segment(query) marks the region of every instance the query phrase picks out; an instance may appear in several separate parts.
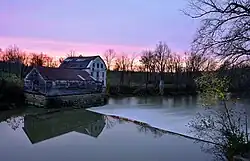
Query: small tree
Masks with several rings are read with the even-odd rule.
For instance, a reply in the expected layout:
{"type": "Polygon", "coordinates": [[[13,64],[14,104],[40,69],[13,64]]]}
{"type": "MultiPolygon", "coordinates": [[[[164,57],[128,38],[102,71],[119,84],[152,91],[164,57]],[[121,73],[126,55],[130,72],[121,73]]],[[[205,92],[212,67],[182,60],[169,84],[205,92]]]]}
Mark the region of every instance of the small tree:
{"type": "Polygon", "coordinates": [[[116,56],[116,52],[112,49],[107,49],[109,50],[105,51],[104,56],[104,60],[107,66],[107,70],[110,71],[111,69],[112,64],[116,56]]]}
{"type": "Polygon", "coordinates": [[[200,139],[208,140],[214,142],[214,144],[207,144],[206,148],[207,152],[213,153],[217,159],[224,160],[232,160],[234,156],[239,155],[244,156],[249,150],[249,146],[247,126],[247,117],[245,112],[239,107],[235,106],[236,104],[229,97],[227,93],[229,83],[228,79],[220,77],[213,73],[207,73],[201,77],[196,80],[197,85],[201,91],[201,99],[204,106],[207,107],[205,113],[199,113],[189,124],[192,133],[193,133],[200,139]],[[212,106],[213,104],[213,108],[209,108],[212,106]]]}

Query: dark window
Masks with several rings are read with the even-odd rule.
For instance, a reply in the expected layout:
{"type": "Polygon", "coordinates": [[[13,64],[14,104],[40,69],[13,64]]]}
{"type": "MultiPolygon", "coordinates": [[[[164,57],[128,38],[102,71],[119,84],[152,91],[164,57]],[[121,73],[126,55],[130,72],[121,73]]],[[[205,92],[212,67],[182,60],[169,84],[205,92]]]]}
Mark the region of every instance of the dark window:
{"type": "Polygon", "coordinates": [[[103,64],[101,64],[101,68],[103,68],[103,64]]]}
{"type": "Polygon", "coordinates": [[[102,77],[104,77],[104,72],[102,72],[102,77]]]}
{"type": "Polygon", "coordinates": [[[95,73],[97,74],[97,77],[99,77],[99,72],[95,73]]]}
{"type": "Polygon", "coordinates": [[[95,68],[95,63],[93,63],[93,68],[95,68]]]}
{"type": "Polygon", "coordinates": [[[97,68],[99,68],[99,63],[97,63],[97,68]]]}
{"type": "Polygon", "coordinates": [[[93,76],[93,72],[91,72],[91,76],[93,76]]]}

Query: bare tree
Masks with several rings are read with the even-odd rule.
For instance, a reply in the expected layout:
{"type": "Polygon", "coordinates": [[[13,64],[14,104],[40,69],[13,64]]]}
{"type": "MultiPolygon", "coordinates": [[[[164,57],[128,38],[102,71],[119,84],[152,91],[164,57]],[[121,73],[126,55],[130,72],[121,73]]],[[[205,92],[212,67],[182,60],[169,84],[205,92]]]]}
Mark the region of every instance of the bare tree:
{"type": "Polygon", "coordinates": [[[134,71],[135,60],[137,56],[138,55],[134,54],[129,58],[128,62],[129,61],[128,63],[129,67],[128,65],[129,76],[128,83],[130,87],[131,84],[132,74],[134,71]]]}
{"type": "Polygon", "coordinates": [[[136,65],[135,68],[136,71],[141,72],[145,72],[146,69],[145,68],[143,65],[136,65]]]}
{"type": "Polygon", "coordinates": [[[106,62],[107,68],[109,71],[111,68],[111,66],[115,58],[116,54],[116,52],[112,49],[108,49],[104,54],[104,61],[106,62]]]}
{"type": "Polygon", "coordinates": [[[218,62],[212,58],[208,58],[205,64],[204,69],[206,71],[214,71],[218,69],[218,62]]]}
{"type": "Polygon", "coordinates": [[[180,55],[178,55],[174,53],[171,57],[170,67],[173,69],[171,69],[173,80],[174,78],[174,84],[175,82],[177,89],[179,85],[181,80],[180,81],[180,76],[183,70],[183,64],[182,64],[180,55]],[[174,75],[173,73],[174,71],[174,75]]]}
{"type": "Polygon", "coordinates": [[[74,50],[70,50],[69,54],[68,52],[66,56],[69,57],[76,57],[77,55],[76,51],[74,50]]]}
{"type": "Polygon", "coordinates": [[[171,51],[167,44],[162,42],[159,42],[159,44],[157,44],[155,51],[155,61],[157,69],[160,74],[160,83],[159,85],[160,93],[163,94],[164,86],[164,72],[165,72],[168,61],[171,55],[171,51]]]}
{"type": "Polygon", "coordinates": [[[115,63],[115,65],[114,70],[119,71],[120,71],[121,75],[120,76],[120,85],[123,85],[124,83],[125,72],[126,73],[128,71],[130,63],[129,65],[129,59],[125,54],[123,55],[122,55],[116,58],[115,63]]]}
{"type": "Polygon", "coordinates": [[[47,55],[44,55],[44,65],[47,67],[57,67],[58,65],[57,61],[55,60],[54,59],[54,58],[47,55]]]}
{"type": "Polygon", "coordinates": [[[146,89],[148,88],[149,74],[151,70],[152,72],[152,68],[154,65],[155,56],[153,52],[154,51],[148,50],[146,50],[142,52],[142,55],[140,61],[143,66],[144,70],[145,73],[146,71],[146,89]]]}
{"type": "Polygon", "coordinates": [[[7,48],[3,51],[2,52],[2,60],[6,62],[7,62],[8,66],[8,71],[12,73],[14,72],[15,73],[20,76],[21,79],[25,73],[26,72],[29,59],[28,55],[23,51],[22,51],[15,45],[14,45],[7,48]]]}
{"type": "Polygon", "coordinates": [[[46,61],[45,56],[43,53],[39,54],[32,53],[31,56],[31,61],[30,62],[31,66],[44,66],[46,61]]]}
{"type": "Polygon", "coordinates": [[[203,70],[204,68],[205,63],[207,62],[207,58],[203,55],[194,53],[195,52],[190,52],[192,53],[185,53],[188,57],[186,61],[186,71],[189,72],[198,72],[203,70]]]}
{"type": "Polygon", "coordinates": [[[5,51],[3,51],[3,56],[2,56],[4,61],[15,62],[13,63],[18,62],[23,64],[27,64],[28,62],[28,57],[25,52],[21,51],[16,45],[12,45],[14,46],[10,46],[10,47],[5,49],[5,51]]]}
{"type": "Polygon", "coordinates": [[[137,57],[136,53],[135,55],[134,53],[129,59],[129,69],[127,70],[134,71],[135,60],[137,57]]]}
{"type": "Polygon", "coordinates": [[[229,60],[233,63],[241,63],[249,60],[250,52],[250,1],[248,0],[189,0],[190,8],[184,12],[192,18],[201,20],[201,26],[197,33],[196,37],[193,43],[193,50],[200,53],[209,55],[212,53],[216,55],[225,60],[229,60]]]}

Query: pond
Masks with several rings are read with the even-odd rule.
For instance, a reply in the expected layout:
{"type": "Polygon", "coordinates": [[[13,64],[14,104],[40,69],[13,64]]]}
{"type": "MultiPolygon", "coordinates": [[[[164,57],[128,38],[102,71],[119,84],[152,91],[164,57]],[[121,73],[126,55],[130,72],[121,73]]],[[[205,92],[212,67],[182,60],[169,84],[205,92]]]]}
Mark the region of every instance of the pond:
{"type": "MultiPolygon", "coordinates": [[[[100,107],[94,107],[88,110],[100,113],[110,115],[114,115],[132,119],[147,123],[154,127],[158,127],[158,128],[177,133],[193,137],[195,136],[189,132],[190,130],[187,125],[194,117],[197,113],[201,113],[206,112],[202,106],[202,102],[199,97],[193,96],[184,96],[182,97],[150,97],[146,98],[140,97],[134,97],[110,99],[108,104],[104,106],[100,107]]],[[[242,108],[246,109],[248,116],[250,116],[250,109],[248,107],[250,103],[250,98],[243,98],[235,100],[235,103],[228,103],[228,105],[237,108],[242,108]]],[[[249,128],[250,131],[250,124],[248,124],[249,128]]],[[[248,122],[250,122],[250,117],[249,118],[248,122]]]]}
{"type": "Polygon", "coordinates": [[[59,160],[63,161],[74,160],[74,161],[87,160],[95,161],[102,160],[116,160],[123,161],[127,160],[162,161],[170,160],[177,161],[183,160],[188,161],[212,160],[212,156],[203,152],[200,148],[202,143],[195,143],[193,140],[170,133],[168,131],[183,133],[188,135],[186,125],[196,112],[203,110],[199,105],[196,97],[189,97],[167,98],[157,97],[143,98],[129,97],[131,98],[110,99],[107,105],[100,107],[94,107],[86,110],[81,109],[35,116],[29,115],[12,117],[0,123],[0,155],[2,160],[7,161],[35,160],[40,161],[59,160]],[[140,123],[111,116],[110,115],[120,116],[134,120],[144,122],[140,123]]]}

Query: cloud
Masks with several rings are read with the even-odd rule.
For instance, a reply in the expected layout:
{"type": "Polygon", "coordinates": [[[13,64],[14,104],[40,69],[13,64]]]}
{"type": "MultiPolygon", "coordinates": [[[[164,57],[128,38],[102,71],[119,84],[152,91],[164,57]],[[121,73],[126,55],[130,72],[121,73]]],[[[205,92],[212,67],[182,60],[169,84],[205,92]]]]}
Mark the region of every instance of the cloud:
{"type": "Polygon", "coordinates": [[[84,43],[74,42],[58,41],[54,40],[38,39],[31,38],[13,37],[0,37],[0,48],[4,49],[5,48],[11,45],[16,45],[21,49],[30,52],[43,52],[51,56],[58,57],[64,56],[71,50],[73,50],[84,55],[94,55],[101,54],[108,49],[113,49],[118,53],[122,52],[130,54],[137,53],[141,52],[142,50],[151,48],[153,47],[149,47],[143,46],[145,47],[133,46],[115,45],[109,44],[111,45],[105,44],[94,44],[84,43]]]}

